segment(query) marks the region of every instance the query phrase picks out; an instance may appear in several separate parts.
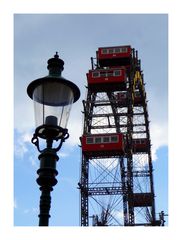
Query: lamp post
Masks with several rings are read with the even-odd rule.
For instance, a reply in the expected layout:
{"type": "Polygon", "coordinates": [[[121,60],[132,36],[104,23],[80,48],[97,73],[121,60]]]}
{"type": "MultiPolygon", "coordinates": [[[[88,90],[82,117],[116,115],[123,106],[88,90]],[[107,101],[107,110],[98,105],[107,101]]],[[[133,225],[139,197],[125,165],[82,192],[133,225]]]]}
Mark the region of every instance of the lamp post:
{"type": "Polygon", "coordinates": [[[57,183],[56,177],[58,173],[56,169],[56,164],[59,158],[57,154],[61,147],[63,143],[69,136],[67,128],[66,128],[72,104],[78,100],[80,96],[80,91],[78,87],[72,82],[67,80],[61,76],[61,74],[64,68],[64,61],[60,59],[57,51],[53,58],[49,59],[47,67],[49,71],[49,75],[42,78],[37,79],[33,81],[28,85],[27,90],[28,95],[34,102],[35,117],[36,127],[35,132],[32,139],[32,142],[37,148],[40,153],[39,157],[40,163],[40,167],[37,172],[38,175],[37,182],[40,187],[41,195],[40,199],[40,203],[39,226],[48,226],[49,224],[51,200],[51,192],[53,188],[57,183]],[[39,138],[45,142],[45,147],[41,150],[39,138]],[[58,142],[54,148],[54,142],[58,142]]]}

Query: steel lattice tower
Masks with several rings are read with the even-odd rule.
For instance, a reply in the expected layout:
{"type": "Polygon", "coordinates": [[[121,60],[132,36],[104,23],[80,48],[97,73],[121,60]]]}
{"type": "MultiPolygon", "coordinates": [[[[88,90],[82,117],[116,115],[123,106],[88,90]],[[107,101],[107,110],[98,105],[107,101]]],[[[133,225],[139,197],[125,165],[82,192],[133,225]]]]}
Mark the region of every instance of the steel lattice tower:
{"type": "Polygon", "coordinates": [[[83,102],[84,125],[81,140],[82,157],[80,182],[78,183],[80,191],[81,221],[81,226],[141,226],[160,225],[155,216],[155,201],[153,177],[153,170],[151,154],[151,146],[146,96],[144,78],[138,56],[137,51],[129,46],[119,46],[115,47],[109,47],[99,48],[96,53],[96,58],[91,58],[91,69],[87,74],[87,94],[86,98],[83,102]],[[118,140],[121,136],[123,141],[118,140]]]}

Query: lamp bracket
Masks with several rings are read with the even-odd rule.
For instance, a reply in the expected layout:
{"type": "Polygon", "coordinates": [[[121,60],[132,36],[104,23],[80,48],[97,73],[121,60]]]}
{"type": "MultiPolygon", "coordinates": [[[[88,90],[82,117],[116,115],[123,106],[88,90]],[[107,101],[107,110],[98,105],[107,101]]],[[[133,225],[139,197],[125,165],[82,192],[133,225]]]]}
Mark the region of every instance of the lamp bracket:
{"type": "Polygon", "coordinates": [[[51,148],[52,150],[56,151],[56,152],[60,150],[64,141],[69,138],[69,134],[67,129],[64,129],[60,127],[56,126],[57,127],[51,126],[43,125],[36,128],[35,133],[34,133],[32,138],[31,141],[37,148],[40,153],[41,153],[45,150],[44,149],[42,150],[40,149],[39,138],[44,139],[46,140],[47,144],[47,148],[51,148]],[[57,141],[61,140],[60,141],[60,142],[56,148],[52,148],[52,144],[54,140],[57,141]]]}

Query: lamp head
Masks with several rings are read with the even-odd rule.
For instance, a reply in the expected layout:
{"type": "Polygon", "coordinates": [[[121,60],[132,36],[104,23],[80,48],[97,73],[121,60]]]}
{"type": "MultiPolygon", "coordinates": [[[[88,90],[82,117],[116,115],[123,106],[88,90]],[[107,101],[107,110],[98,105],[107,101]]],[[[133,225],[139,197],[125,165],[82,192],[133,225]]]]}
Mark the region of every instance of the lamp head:
{"type": "Polygon", "coordinates": [[[44,128],[49,127],[66,129],[67,124],[72,104],[78,100],[80,96],[80,91],[78,87],[72,82],[62,77],[61,75],[64,68],[64,60],[60,59],[57,51],[53,58],[49,59],[47,68],[49,71],[49,75],[42,78],[37,79],[31,82],[27,88],[28,95],[34,102],[35,117],[36,127],[44,126],[44,128]]]}

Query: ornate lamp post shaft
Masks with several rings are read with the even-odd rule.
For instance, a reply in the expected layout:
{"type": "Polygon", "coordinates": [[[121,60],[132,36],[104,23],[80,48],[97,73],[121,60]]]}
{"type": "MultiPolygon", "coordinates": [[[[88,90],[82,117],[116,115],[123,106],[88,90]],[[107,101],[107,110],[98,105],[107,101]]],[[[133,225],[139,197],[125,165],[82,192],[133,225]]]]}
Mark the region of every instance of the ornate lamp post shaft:
{"type": "Polygon", "coordinates": [[[56,177],[58,173],[56,169],[56,163],[59,159],[55,151],[52,150],[47,148],[39,155],[40,165],[40,167],[37,172],[38,174],[37,183],[39,184],[41,192],[40,203],[39,225],[40,226],[48,226],[50,216],[49,214],[51,203],[51,196],[50,194],[53,189],[53,188],[57,183],[56,177]]]}

